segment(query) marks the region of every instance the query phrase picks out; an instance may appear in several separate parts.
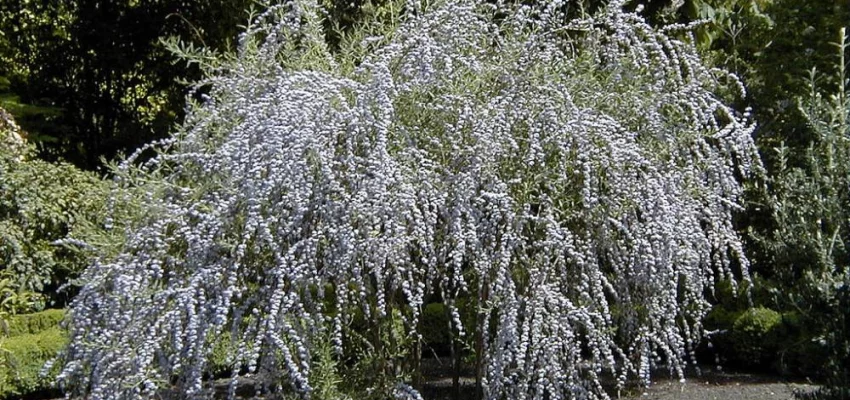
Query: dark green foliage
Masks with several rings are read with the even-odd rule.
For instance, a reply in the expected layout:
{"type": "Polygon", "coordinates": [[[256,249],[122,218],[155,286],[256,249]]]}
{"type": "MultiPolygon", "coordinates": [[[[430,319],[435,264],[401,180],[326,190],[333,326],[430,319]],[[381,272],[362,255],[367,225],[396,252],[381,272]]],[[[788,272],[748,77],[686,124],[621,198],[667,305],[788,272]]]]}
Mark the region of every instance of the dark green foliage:
{"type": "Polygon", "coordinates": [[[702,348],[700,348],[700,356],[707,359],[712,359],[722,364],[728,363],[733,356],[731,350],[732,346],[731,333],[734,322],[744,311],[732,310],[723,305],[719,304],[713,307],[703,320],[703,326],[709,334],[702,348]]]}
{"type": "Polygon", "coordinates": [[[421,319],[422,328],[421,332],[424,345],[442,353],[446,352],[451,342],[450,331],[450,318],[448,308],[442,303],[431,303],[426,305],[423,309],[421,319]]]}
{"type": "Polygon", "coordinates": [[[798,312],[792,311],[782,314],[782,325],[778,343],[779,347],[772,365],[774,370],[784,375],[790,375],[814,377],[822,376],[824,372],[824,362],[827,358],[829,350],[822,341],[818,340],[821,328],[817,323],[808,319],[798,312]]]}
{"type": "Polygon", "coordinates": [[[717,305],[709,312],[704,321],[705,328],[710,331],[719,330],[731,330],[735,322],[744,312],[742,311],[730,310],[721,305],[717,305]]]}
{"type": "Polygon", "coordinates": [[[820,392],[818,398],[825,399],[847,399],[850,395],[850,269],[845,265],[843,278],[839,277],[835,281],[835,290],[830,302],[829,308],[816,315],[816,322],[821,329],[818,339],[825,352],[825,361],[822,366],[826,380],[824,388],[820,392]]]}
{"type": "MultiPolygon", "coordinates": [[[[796,106],[797,99],[806,95],[811,88],[805,79],[813,68],[825,74],[815,84],[819,90],[827,88],[831,91],[838,82],[834,79],[838,71],[835,59],[835,46],[838,30],[850,20],[850,3],[830,0],[816,0],[803,3],[791,0],[775,0],[764,10],[773,22],[768,31],[760,35],[763,48],[751,54],[752,66],[747,78],[756,115],[760,122],[759,137],[764,150],[774,146],[783,140],[794,149],[803,149],[815,138],[804,117],[796,106]]],[[[771,168],[777,165],[767,151],[763,151],[771,168]]]]}
{"type": "Polygon", "coordinates": [[[0,3],[0,76],[9,81],[9,90],[18,97],[16,102],[48,111],[19,121],[38,144],[42,157],[63,158],[87,169],[99,166],[101,157],[112,158],[116,153],[131,151],[152,139],[165,136],[182,113],[186,89],[179,81],[199,78],[197,69],[182,65],[173,65],[174,59],[160,42],[161,37],[177,36],[188,42],[219,50],[227,48],[235,41],[239,25],[248,19],[244,10],[252,3],[246,0],[184,1],[98,1],[60,2],[10,0],[0,3]]]}
{"type": "Polygon", "coordinates": [[[22,125],[25,125],[32,132],[36,132],[35,134],[27,135],[27,139],[33,142],[38,142],[51,139],[48,137],[40,136],[37,132],[48,131],[51,129],[51,125],[61,114],[61,109],[49,106],[38,106],[22,103],[19,96],[7,91],[8,89],[0,88],[0,106],[11,114],[15,116],[15,120],[22,125]]]}
{"type": "MultiPolygon", "coordinates": [[[[676,22],[688,23],[700,20],[706,21],[696,29],[696,44],[716,65],[733,70],[747,85],[748,95],[741,105],[751,106],[758,125],[756,137],[769,170],[777,168],[777,159],[770,149],[784,142],[795,151],[804,150],[815,135],[796,105],[797,99],[809,93],[809,86],[805,79],[813,68],[823,73],[816,83],[817,89],[832,88],[837,83],[835,76],[837,69],[833,44],[836,40],[836,32],[850,21],[850,3],[845,1],[819,0],[801,2],[794,0],[687,0],[674,2],[657,0],[630,1],[630,7],[642,6],[646,17],[658,25],[676,22]]],[[[757,263],[756,269],[767,268],[757,263]]]]}
{"type": "Polygon", "coordinates": [[[807,357],[835,390],[850,387],[848,376],[849,331],[846,323],[850,314],[846,299],[850,269],[850,166],[850,107],[845,57],[848,48],[842,28],[839,43],[834,76],[821,80],[814,72],[809,82],[810,93],[798,99],[797,108],[811,134],[804,146],[782,143],[774,149],[776,161],[768,199],[774,226],[751,231],[755,246],[763,256],[760,272],[767,276],[763,287],[772,294],[771,301],[775,309],[792,312],[800,329],[792,331],[785,351],[797,358],[807,357]],[[818,81],[833,82],[832,88],[821,89],[818,81]],[[805,354],[799,354],[801,348],[815,350],[805,354]]]}
{"type": "Polygon", "coordinates": [[[827,369],[831,371],[828,377],[827,386],[824,390],[824,396],[839,399],[850,399],[850,269],[845,274],[843,283],[836,295],[837,300],[835,317],[827,323],[828,332],[825,338],[830,353],[828,358],[827,369]]]}
{"type": "Polygon", "coordinates": [[[766,307],[757,307],[743,310],[736,308],[729,309],[722,305],[716,305],[705,318],[704,327],[711,333],[711,349],[702,349],[701,353],[710,359],[714,357],[721,365],[775,372],[785,375],[816,377],[823,373],[824,362],[827,358],[828,349],[818,338],[821,328],[797,312],[779,313],[766,307]]]}
{"type": "MultiPolygon", "coordinates": [[[[76,2],[9,0],[0,3],[0,104],[13,112],[38,145],[41,157],[49,159],[62,158],[86,169],[101,167],[101,156],[110,159],[120,152],[130,152],[153,139],[165,137],[182,116],[187,88],[181,82],[199,80],[200,72],[196,66],[176,63],[175,58],[161,42],[163,38],[174,37],[187,46],[202,47],[215,57],[234,48],[240,28],[248,19],[247,10],[257,4],[249,0],[184,1],[180,0],[110,1],[87,0],[76,2]]],[[[323,0],[328,12],[325,26],[330,45],[335,45],[362,19],[391,14],[382,7],[386,0],[323,0]]]]}
{"type": "Polygon", "coordinates": [[[339,47],[339,44],[344,36],[351,33],[351,30],[359,23],[369,18],[374,18],[376,15],[386,11],[381,6],[386,3],[386,0],[321,0],[319,3],[323,5],[328,12],[328,17],[324,22],[329,44],[335,48],[339,47]]]}
{"type": "Polygon", "coordinates": [[[55,325],[54,327],[35,334],[26,334],[0,339],[0,398],[14,398],[31,393],[49,389],[53,386],[53,382],[56,371],[45,375],[41,373],[46,363],[55,357],[58,353],[67,343],[67,336],[55,325]]]}
{"type": "MultiPolygon", "coordinates": [[[[849,48],[842,45],[836,52],[837,34],[850,20],[850,2],[823,0],[803,3],[791,0],[688,0],[676,3],[647,0],[631,3],[645,5],[644,14],[656,23],[689,22],[699,19],[708,20],[696,32],[697,45],[718,65],[736,71],[747,86],[748,96],[740,101],[751,108],[758,125],[756,136],[769,175],[750,187],[748,209],[736,221],[741,230],[749,233],[747,247],[754,279],[747,298],[720,288],[715,299],[720,304],[705,322],[710,329],[730,329],[728,317],[754,306],[762,306],[782,312],[782,340],[775,343],[777,357],[771,361],[780,372],[835,375],[829,379],[847,387],[847,341],[841,339],[850,336],[844,324],[848,308],[839,306],[850,255],[850,133],[847,122],[848,115],[846,62],[849,48]]],[[[721,354],[734,354],[733,347],[748,347],[743,343],[736,344],[731,336],[719,334],[714,340],[721,354]]]]}

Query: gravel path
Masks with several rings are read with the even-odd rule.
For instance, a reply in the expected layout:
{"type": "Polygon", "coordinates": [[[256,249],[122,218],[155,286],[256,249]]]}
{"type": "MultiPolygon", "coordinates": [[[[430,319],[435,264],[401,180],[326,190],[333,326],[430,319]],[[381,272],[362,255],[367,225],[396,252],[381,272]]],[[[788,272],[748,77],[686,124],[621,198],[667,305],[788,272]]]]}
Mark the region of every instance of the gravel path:
{"type": "MultiPolygon", "coordinates": [[[[653,377],[653,384],[648,388],[631,390],[617,394],[612,388],[609,394],[612,399],[630,400],[796,400],[794,394],[798,392],[806,393],[815,391],[819,386],[808,383],[788,380],[778,376],[718,370],[714,367],[703,366],[698,376],[693,370],[688,373],[685,383],[680,383],[678,379],[666,378],[660,374],[653,377]]],[[[423,391],[424,400],[451,400],[451,378],[444,376],[438,378],[432,376],[423,391]]],[[[472,398],[474,381],[468,377],[461,377],[461,399],[472,398]]]]}
{"type": "Polygon", "coordinates": [[[649,389],[642,396],[630,397],[634,399],[657,400],[732,400],[745,399],[749,400],[788,399],[795,399],[794,394],[796,390],[810,391],[815,389],[809,385],[782,383],[740,383],[720,385],[701,383],[672,384],[662,385],[649,389]]]}
{"type": "Polygon", "coordinates": [[[791,382],[775,376],[731,372],[711,371],[704,371],[702,376],[693,376],[684,383],[671,379],[660,379],[651,386],[639,393],[624,398],[639,400],[737,400],[741,399],[752,400],[779,400],[794,399],[794,393],[799,392],[805,393],[815,391],[818,387],[809,383],[791,382]]]}

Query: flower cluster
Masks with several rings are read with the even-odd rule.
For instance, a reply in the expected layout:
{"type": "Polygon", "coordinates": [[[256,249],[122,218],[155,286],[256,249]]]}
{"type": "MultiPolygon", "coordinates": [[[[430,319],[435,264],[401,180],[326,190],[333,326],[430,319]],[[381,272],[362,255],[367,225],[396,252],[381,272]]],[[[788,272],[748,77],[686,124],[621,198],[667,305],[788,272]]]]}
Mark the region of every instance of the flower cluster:
{"type": "MultiPolygon", "coordinates": [[[[227,362],[235,377],[243,370],[255,374],[266,390],[294,391],[309,397],[315,340],[331,337],[340,355],[348,344],[345,328],[357,317],[369,327],[400,314],[406,334],[414,338],[422,302],[437,295],[450,307],[455,334],[481,336],[481,376],[485,397],[521,399],[605,397],[598,378],[604,373],[649,380],[650,370],[663,365],[679,377],[701,333],[700,321],[709,307],[703,295],[721,278],[746,278],[747,262],[731,220],[741,195],[740,179],[760,167],[747,118],[734,112],[713,94],[718,84],[733,78],[703,66],[683,31],[656,31],[615,1],[595,15],[571,18],[571,3],[557,0],[540,7],[495,5],[480,0],[458,0],[423,6],[409,1],[398,20],[378,36],[361,37],[332,55],[322,40],[319,6],[306,0],[268,8],[241,37],[237,58],[219,65],[207,82],[209,97],[194,108],[168,148],[142,167],[125,166],[144,179],[162,181],[146,193],[146,218],[129,230],[122,254],[93,264],[69,314],[71,339],[61,377],[72,392],[92,398],[146,398],[167,384],[188,398],[204,397],[204,379],[214,344],[224,336],[231,342],[227,362]],[[465,324],[455,303],[472,298],[478,323],[465,324]]],[[[419,397],[409,385],[398,383],[392,391],[402,398],[419,397]]]]}

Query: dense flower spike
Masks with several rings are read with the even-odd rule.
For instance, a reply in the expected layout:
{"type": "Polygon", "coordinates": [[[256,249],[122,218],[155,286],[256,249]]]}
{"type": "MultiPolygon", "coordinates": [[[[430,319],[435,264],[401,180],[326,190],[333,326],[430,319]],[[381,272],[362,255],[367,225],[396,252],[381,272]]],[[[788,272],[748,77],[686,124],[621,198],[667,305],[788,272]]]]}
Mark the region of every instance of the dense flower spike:
{"type": "MultiPolygon", "coordinates": [[[[219,66],[207,83],[212,91],[204,103],[192,109],[182,130],[160,155],[139,168],[128,162],[119,177],[129,187],[153,176],[163,178],[147,191],[145,220],[129,230],[122,255],[93,264],[70,313],[71,338],[62,375],[72,393],[94,398],[146,398],[167,385],[186,398],[205,397],[204,380],[213,346],[224,336],[231,342],[227,363],[235,376],[245,370],[256,375],[265,388],[312,395],[316,342],[331,337],[338,355],[350,344],[344,328],[357,317],[376,330],[384,321],[402,316],[405,334],[413,338],[424,299],[438,295],[450,307],[455,335],[482,334],[483,389],[486,399],[605,398],[598,378],[609,370],[623,383],[632,376],[649,382],[651,370],[662,365],[678,376],[701,334],[700,320],[709,308],[704,296],[717,279],[747,279],[747,263],[731,220],[741,194],[740,179],[760,167],[747,120],[719,101],[712,91],[731,78],[703,66],[689,43],[652,28],[615,2],[594,16],[569,19],[570,3],[557,0],[539,8],[465,0],[413,5],[380,36],[365,37],[332,56],[321,38],[320,9],[314,2],[298,1],[271,7],[257,18],[241,38],[237,59],[219,66]],[[461,315],[456,302],[471,297],[480,316],[472,326],[461,315]]],[[[402,398],[420,398],[412,386],[398,381],[386,392],[402,398]]]]}

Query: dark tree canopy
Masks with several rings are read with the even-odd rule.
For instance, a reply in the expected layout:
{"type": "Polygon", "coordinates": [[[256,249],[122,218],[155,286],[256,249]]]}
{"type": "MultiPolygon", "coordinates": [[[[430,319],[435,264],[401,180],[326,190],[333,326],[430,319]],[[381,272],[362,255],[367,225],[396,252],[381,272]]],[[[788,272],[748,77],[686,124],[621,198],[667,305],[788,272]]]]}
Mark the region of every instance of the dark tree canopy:
{"type": "Polygon", "coordinates": [[[182,64],[175,64],[175,59],[160,42],[163,37],[176,36],[187,42],[215,49],[226,49],[237,34],[239,25],[246,20],[250,0],[180,1],[104,1],[84,0],[78,2],[9,0],[0,4],[3,38],[0,46],[4,66],[0,66],[0,76],[7,76],[10,90],[22,103],[51,108],[52,113],[42,113],[36,118],[20,120],[47,158],[64,158],[86,168],[99,166],[101,157],[112,158],[116,153],[130,151],[151,140],[165,136],[182,114],[185,90],[180,80],[198,78],[198,71],[182,64]]]}

